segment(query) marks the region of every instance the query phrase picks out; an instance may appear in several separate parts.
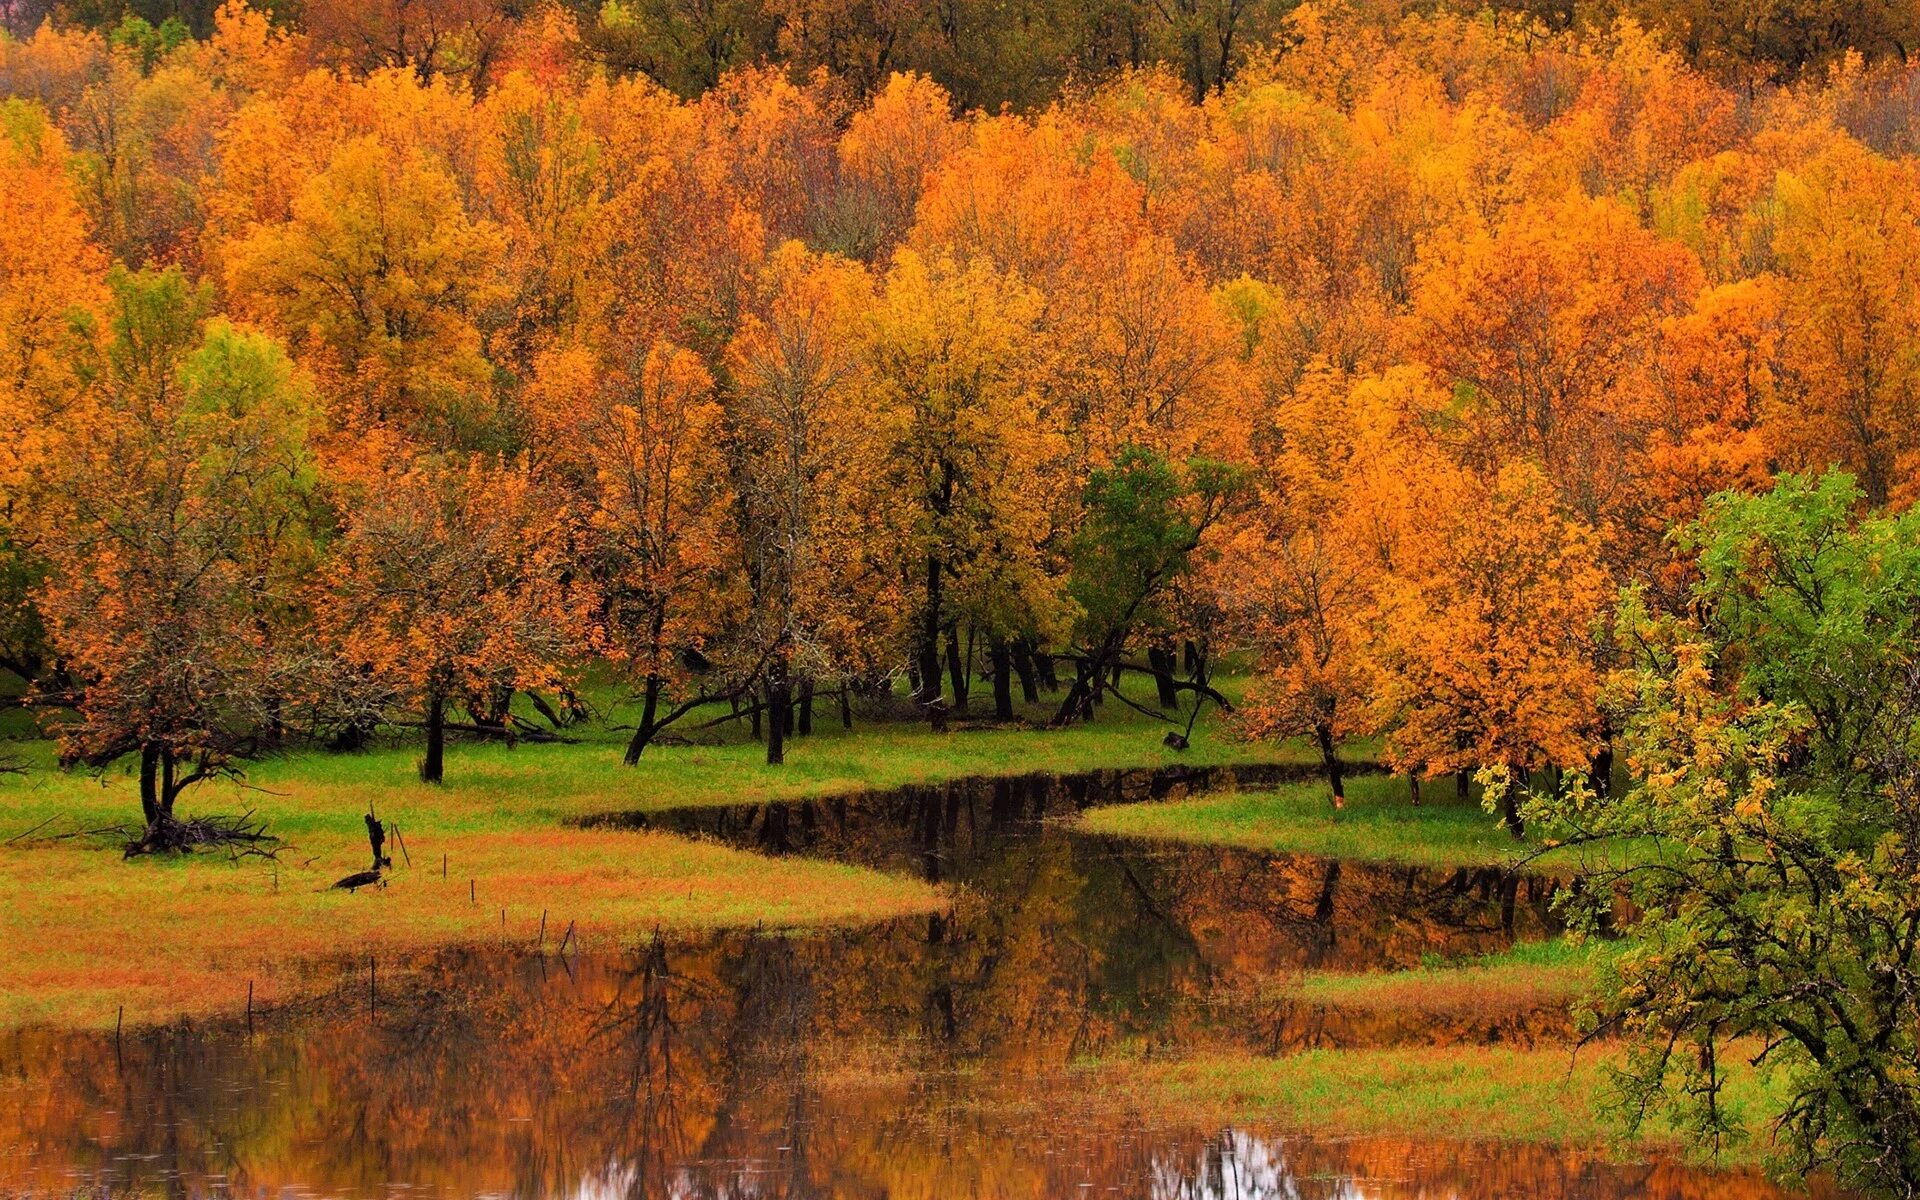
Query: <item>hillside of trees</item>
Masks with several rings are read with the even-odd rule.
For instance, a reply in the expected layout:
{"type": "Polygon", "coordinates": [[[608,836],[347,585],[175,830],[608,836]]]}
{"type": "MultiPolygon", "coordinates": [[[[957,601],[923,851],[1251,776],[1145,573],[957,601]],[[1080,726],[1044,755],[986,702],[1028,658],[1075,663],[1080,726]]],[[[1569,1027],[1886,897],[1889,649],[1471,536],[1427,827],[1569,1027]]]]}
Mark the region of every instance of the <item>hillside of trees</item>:
{"type": "MultiPolygon", "coordinates": [[[[1031,0],[1013,5],[955,0],[553,0],[578,33],[573,55],[617,73],[642,73],[686,98],[713,88],[731,70],[773,60],[801,75],[823,68],[862,95],[878,90],[894,72],[926,74],[966,108],[1042,108],[1064,88],[1155,65],[1174,73],[1196,101],[1265,61],[1275,48],[1303,44],[1301,20],[1314,14],[1297,0],[1031,0]]],[[[1362,0],[1318,8],[1387,38],[1404,15],[1481,15],[1527,43],[1610,29],[1624,19],[1654,32],[1689,63],[1745,90],[1820,75],[1854,52],[1868,61],[1904,61],[1920,41],[1920,11],[1900,0],[1496,0],[1362,0]]],[[[279,26],[302,31],[310,62],[363,72],[411,64],[483,87],[518,53],[529,29],[551,16],[534,0],[274,0],[262,6],[279,26]]],[[[25,38],[49,17],[69,27],[167,40],[209,36],[216,27],[217,0],[0,0],[0,27],[25,38]]]]}
{"type": "Polygon", "coordinates": [[[1780,472],[1852,474],[1865,508],[1902,509],[1920,488],[1919,73],[1852,52],[1780,85],[1697,70],[1663,32],[1474,15],[1296,8],[1202,87],[1172,62],[1116,70],[1028,110],[981,111],[884,56],[840,71],[715,59],[711,87],[665,88],[606,47],[627,17],[544,8],[507,19],[429,5],[349,37],[326,22],[375,20],[351,4],[286,23],[234,0],[204,22],[48,20],[0,51],[0,659],[73,764],[138,759],[150,824],[190,785],[258,749],[310,740],[347,747],[392,724],[425,729],[427,778],[440,777],[446,731],[511,734],[513,697],[530,693],[561,724],[585,666],[617,672],[641,710],[629,756],[718,703],[759,724],[777,762],[795,713],[893,692],[927,720],[997,713],[1054,685],[1059,724],[1087,718],[1126,671],[1154,679],[1163,712],[1220,700],[1209,672],[1229,652],[1257,666],[1241,728],[1320,741],[1338,792],[1338,741],[1377,735],[1393,767],[1453,787],[1488,765],[1525,773],[1607,766],[1627,708],[1614,615],[1624,588],[1652,611],[1683,611],[1696,570],[1684,529],[1714,492],[1767,490],[1780,472]]]}

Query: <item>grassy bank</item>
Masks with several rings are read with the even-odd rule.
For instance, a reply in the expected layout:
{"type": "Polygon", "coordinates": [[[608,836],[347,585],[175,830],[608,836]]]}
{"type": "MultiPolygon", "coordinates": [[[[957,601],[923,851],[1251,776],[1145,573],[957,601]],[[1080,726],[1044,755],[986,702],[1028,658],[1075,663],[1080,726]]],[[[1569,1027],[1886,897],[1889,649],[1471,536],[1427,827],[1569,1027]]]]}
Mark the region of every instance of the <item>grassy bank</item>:
{"type": "Polygon", "coordinates": [[[187,862],[122,864],[114,851],[67,844],[0,855],[0,1025],[111,1026],[122,1009],[132,1023],[240,1008],[252,982],[257,1003],[271,1004],[306,991],[315,960],[399,956],[440,946],[507,938],[532,947],[546,912],[546,946],[556,947],[571,922],[588,948],[625,942],[656,926],[791,925],[863,920],[929,910],[943,899],[922,884],[873,872],[805,860],[774,860],[661,835],[501,828],[494,832],[456,831],[424,818],[406,835],[415,863],[394,873],[389,885],[352,894],[328,888],[334,879],[367,865],[364,839],[318,833],[302,838],[277,867],[252,860],[230,863],[206,854],[187,862]]]}
{"type": "Polygon", "coordinates": [[[0,1024],[112,1025],[123,1009],[129,1023],[237,1008],[252,981],[257,1002],[269,1003],[300,991],[302,971],[315,960],[405,953],[502,937],[533,943],[544,911],[550,947],[571,922],[588,948],[629,940],[657,926],[802,925],[878,919],[936,908],[944,898],[922,883],[835,864],[763,857],[664,835],[566,829],[565,819],[596,811],[799,798],[970,775],[1273,758],[1280,750],[1231,741],[1204,727],[1192,750],[1179,756],[1159,745],[1161,726],[1110,704],[1100,724],[1067,730],[991,729],[934,734],[921,727],[827,728],[791,744],[785,766],[766,767],[762,748],[736,729],[709,745],[654,747],[635,769],[620,765],[621,731],[597,726],[582,730],[579,744],[455,744],[449,752],[445,785],[422,785],[415,776],[416,746],[396,744],[348,756],[305,751],[252,764],[246,784],[209,783],[182,799],[183,814],[252,811],[289,844],[276,863],[204,853],[179,861],[122,861],[109,836],[49,838],[138,820],[138,797],[130,776],[58,772],[45,743],[19,745],[29,772],[0,778],[0,1024]],[[328,889],[331,882],[368,865],[362,814],[371,806],[401,831],[388,847],[397,867],[387,887],[350,894],[328,889]]]}
{"type": "Polygon", "coordinates": [[[1270,992],[1276,997],[1350,1010],[1431,1012],[1437,1014],[1487,1013],[1572,1004],[1592,985],[1601,957],[1613,952],[1611,945],[1596,943],[1575,944],[1558,939],[1524,943],[1465,962],[1428,964],[1412,970],[1347,973],[1314,972],[1276,985],[1270,992]]]}
{"type": "Polygon", "coordinates": [[[1531,843],[1516,841],[1497,820],[1476,803],[1456,800],[1451,788],[1429,788],[1421,806],[1411,804],[1405,779],[1375,774],[1348,781],[1346,808],[1334,810],[1325,784],[1304,784],[1266,792],[1225,793],[1165,804],[1116,806],[1091,810],[1082,817],[1090,831],[1126,837],[1231,845],[1244,848],[1433,867],[1475,866],[1505,863],[1534,848],[1531,843]]]}
{"type": "MultiPolygon", "coordinates": [[[[1370,1050],[1318,1050],[1277,1058],[1242,1056],[1210,1057],[1170,1063],[1102,1062],[1086,1067],[1089,1089],[1103,1105],[1143,1112],[1269,1123],[1304,1133],[1332,1136],[1390,1135],[1455,1140],[1494,1140],[1575,1145],[1609,1145],[1628,1157],[1658,1150],[1700,1157],[1706,1152],[1664,1119],[1651,1121],[1632,1139],[1621,1138],[1617,1118],[1605,1110],[1609,1071],[1620,1064],[1617,1050],[1513,1049],[1498,1047],[1418,1047],[1370,1050]]],[[[1724,1100],[1750,1135],[1722,1156],[1728,1164],[1757,1162],[1767,1151],[1765,1115],[1780,1103],[1758,1071],[1741,1065],[1734,1071],[1724,1100]]]]}

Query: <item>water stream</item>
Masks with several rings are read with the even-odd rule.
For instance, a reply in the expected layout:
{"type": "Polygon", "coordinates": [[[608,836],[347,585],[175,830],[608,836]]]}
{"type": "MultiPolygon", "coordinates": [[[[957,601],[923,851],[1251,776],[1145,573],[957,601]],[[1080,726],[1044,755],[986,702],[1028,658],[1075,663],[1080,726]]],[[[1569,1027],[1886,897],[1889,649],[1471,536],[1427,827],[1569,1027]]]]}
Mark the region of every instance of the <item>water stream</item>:
{"type": "Polygon", "coordinates": [[[660,828],[775,853],[812,854],[917,874],[954,888],[950,912],[864,927],[799,933],[636,934],[623,953],[560,958],[525,946],[473,947],[424,957],[369,1005],[362,973],[340,968],[336,987],[248,1033],[238,1022],[144,1030],[124,1038],[33,1029],[0,1035],[0,1193],[325,1197],[789,1197],[1687,1197],[1753,1200],[1778,1194],[1752,1173],[1699,1171],[1671,1163],[1618,1165],[1586,1151],[1395,1138],[1316,1139],[1258,1126],[1242,1128],[1100,1092],[1088,1058],[1164,1060],[1212,1052],[1407,1045],[1564,1043],[1569,1018],[1552,1003],[1433,1013],[1351,1012],[1288,999],[1284,984],[1302,971],[1395,968],[1482,952],[1552,932],[1545,882],[1121,840],[1078,834],[1066,819],[1083,805],[1277,781],[1273,768],[976,780],[826,801],[607,815],[583,823],[660,828]]]}

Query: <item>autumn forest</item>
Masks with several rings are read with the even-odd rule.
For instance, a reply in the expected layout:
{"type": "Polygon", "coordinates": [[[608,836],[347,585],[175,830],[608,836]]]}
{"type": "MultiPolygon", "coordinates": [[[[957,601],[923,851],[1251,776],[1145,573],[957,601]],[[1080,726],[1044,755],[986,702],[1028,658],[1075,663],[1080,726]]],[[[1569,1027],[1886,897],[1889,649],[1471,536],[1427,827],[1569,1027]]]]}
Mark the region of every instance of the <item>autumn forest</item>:
{"type": "MultiPolygon", "coordinates": [[[[1299,767],[1301,828],[1439,812],[1473,825],[1474,853],[1580,881],[1546,920],[1556,935],[1631,942],[1597,967],[1593,1022],[1621,1045],[1625,1097],[1699,1102],[1718,1145],[1724,1060],[1780,1052],[1778,1161],[1870,1189],[1920,1185],[1915,931],[1920,929],[1920,676],[1910,661],[1920,602],[1920,144],[1920,21],[1897,5],[1692,4],[1473,8],[1387,3],[1039,3],[1006,21],[976,5],[365,0],[154,9],[0,4],[0,405],[0,675],[13,784],[101,778],[129,866],[214,844],[281,862],[246,790],[281,766],[399,748],[388,808],[434,808],[423,788],[551,750],[610,764],[592,791],[648,790],[713,745],[740,748],[753,800],[834,791],[803,774],[811,745],[876,729],[875,756],[928,754],[872,785],[997,770],[940,765],[947,739],[995,737],[993,755],[1091,754],[1085,767],[1270,759],[1299,767]],[[1853,979],[1848,996],[1818,997],[1802,982],[1853,979]]],[[[1222,823],[1196,840],[1346,857],[1222,823]]],[[[890,890],[871,911],[893,917],[934,902],[890,890]]],[[[1371,856],[1438,867],[1440,850],[1398,847],[1371,856]]],[[[387,880],[379,826],[368,886],[387,880]]],[[[720,775],[689,803],[727,802],[720,775]]],[[[42,811],[23,799],[2,837],[42,811]]]]}

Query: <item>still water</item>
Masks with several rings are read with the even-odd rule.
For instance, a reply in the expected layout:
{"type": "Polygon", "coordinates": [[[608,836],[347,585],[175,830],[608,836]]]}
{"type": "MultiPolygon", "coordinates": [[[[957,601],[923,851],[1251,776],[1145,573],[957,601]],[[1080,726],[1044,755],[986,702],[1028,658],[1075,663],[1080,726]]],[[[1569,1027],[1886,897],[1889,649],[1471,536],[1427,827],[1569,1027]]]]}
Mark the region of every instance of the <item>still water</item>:
{"type": "Polygon", "coordinates": [[[1778,1194],[1751,1174],[1701,1172],[1666,1163],[1618,1166],[1584,1152],[1468,1143],[1304,1138],[1266,1127],[1229,1128],[1097,1093],[1097,1077],[1073,1065],[1090,1057],[1163,1059],[1212,1051],[1439,1044],[1560,1044],[1570,1033],[1565,1013],[1521,1006],[1444,1014],[1348,1013],[1287,1000],[1275,984],[1304,969],[1361,970],[1482,952],[1552,931],[1544,882],[1223,850],[1150,845],[1076,834],[1065,820],[1081,806],[1277,780],[1267,769],[1139,772],[974,781],[822,802],[602,816],[585,823],[660,827],[774,853],[806,853],[915,873],[955,888],[950,912],[856,929],[657,936],[640,932],[620,954],[555,956],[508,944],[426,957],[369,996],[363,968],[340,968],[311,1003],[265,1017],[251,1034],[238,1022],[102,1036],[27,1030],[0,1037],[0,1194],[304,1197],[748,1198],[855,1197],[1690,1197],[1753,1200],[1778,1194]]]}

